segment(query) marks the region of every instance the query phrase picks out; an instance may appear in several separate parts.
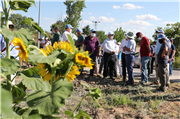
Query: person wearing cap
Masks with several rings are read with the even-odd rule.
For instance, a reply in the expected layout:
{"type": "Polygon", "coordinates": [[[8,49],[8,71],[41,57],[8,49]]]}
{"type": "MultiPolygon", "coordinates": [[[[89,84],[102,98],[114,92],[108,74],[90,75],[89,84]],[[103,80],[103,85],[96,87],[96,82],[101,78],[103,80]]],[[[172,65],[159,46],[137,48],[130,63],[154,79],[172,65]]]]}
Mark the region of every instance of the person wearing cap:
{"type": "Polygon", "coordinates": [[[159,43],[162,44],[158,53],[158,73],[160,80],[161,85],[157,90],[157,91],[164,92],[166,91],[166,86],[168,87],[169,85],[167,79],[167,77],[166,77],[168,73],[168,69],[167,64],[168,64],[169,56],[170,47],[166,40],[166,38],[164,34],[160,34],[158,37],[159,43]]]}
{"type": "Polygon", "coordinates": [[[155,57],[156,45],[156,41],[154,41],[152,46],[153,50],[152,58],[151,63],[151,72],[150,72],[152,75],[153,71],[153,65],[155,61],[155,57]]]}
{"type": "Polygon", "coordinates": [[[63,40],[62,41],[70,43],[68,38],[67,34],[71,35],[72,31],[72,27],[73,28],[70,24],[67,24],[66,27],[66,29],[64,33],[63,34],[63,40]]]}
{"type": "Polygon", "coordinates": [[[40,42],[40,48],[43,48],[45,44],[45,36],[44,35],[40,35],[42,36],[38,39],[40,42]]]}
{"type": "Polygon", "coordinates": [[[122,57],[121,55],[122,61],[122,70],[123,78],[123,82],[127,81],[126,80],[126,65],[125,54],[125,50],[124,52],[123,47],[126,47],[128,43],[127,31],[126,33],[125,31],[125,35],[124,33],[125,37],[125,38],[126,39],[122,40],[121,44],[120,49],[122,52],[122,57]]]}
{"type": "Polygon", "coordinates": [[[78,36],[78,39],[75,43],[76,47],[80,50],[83,44],[84,39],[85,39],[83,35],[81,34],[81,30],[79,29],[77,29],[76,32],[78,36]]]}
{"type": "Polygon", "coordinates": [[[55,27],[54,30],[55,33],[52,40],[52,47],[55,42],[59,43],[61,40],[61,36],[59,30],[59,28],[57,27],[55,27]]]}
{"type": "Polygon", "coordinates": [[[122,51],[120,49],[121,43],[119,42],[116,44],[120,47],[119,48],[117,59],[117,66],[118,66],[117,70],[117,74],[121,75],[119,76],[122,77],[122,73],[121,62],[121,57],[122,51]],[[119,73],[118,71],[119,69],[119,73]]]}
{"type": "Polygon", "coordinates": [[[136,33],[137,40],[138,39],[141,41],[140,46],[141,61],[141,79],[140,83],[143,84],[147,84],[148,82],[148,81],[147,66],[150,59],[150,51],[151,51],[150,47],[150,43],[147,37],[145,37],[141,32],[137,32],[139,33],[136,33]]]}
{"type": "Polygon", "coordinates": [[[134,36],[133,32],[129,31],[127,32],[128,42],[126,47],[123,47],[123,51],[125,51],[125,55],[126,65],[128,73],[128,81],[130,85],[134,85],[134,81],[133,66],[133,62],[135,59],[136,44],[135,39],[134,41],[133,37],[134,39],[133,34],[134,36]]]}
{"type": "MultiPolygon", "coordinates": [[[[161,45],[163,44],[160,44],[158,39],[157,38],[156,48],[155,55],[156,53],[155,58],[155,63],[156,77],[156,81],[152,84],[159,85],[159,81],[158,77],[159,79],[158,74],[158,56],[157,58],[161,45]]],[[[161,28],[160,30],[156,31],[157,37],[159,37],[159,35],[164,34],[164,32],[161,28]]],[[[171,43],[169,39],[165,37],[166,38],[166,42],[170,45],[168,46],[171,46],[171,43]]],[[[170,84],[169,76],[169,72],[168,73],[166,77],[168,81],[168,84],[170,84]]],[[[169,70],[169,62],[167,65],[168,69],[169,70]]]]}
{"type": "Polygon", "coordinates": [[[169,76],[172,76],[173,65],[171,64],[175,61],[174,57],[175,55],[176,50],[175,52],[175,47],[173,43],[173,41],[174,40],[170,39],[171,43],[171,49],[169,53],[170,53],[169,58],[170,61],[169,66],[169,76]]]}
{"type": "Polygon", "coordinates": [[[118,49],[119,51],[119,48],[116,44],[113,39],[114,35],[115,34],[111,31],[109,32],[108,33],[108,40],[107,38],[104,42],[104,48],[103,46],[104,50],[103,48],[104,52],[104,70],[103,74],[104,78],[106,78],[108,74],[108,67],[110,70],[109,69],[110,79],[115,80],[114,75],[114,70],[115,70],[114,68],[116,64],[116,57],[115,53],[118,49]]]}
{"type": "MultiPolygon", "coordinates": [[[[99,49],[100,51],[100,44],[99,40],[96,36],[96,31],[93,29],[91,29],[89,37],[88,35],[83,42],[83,44],[86,52],[87,50],[89,53],[90,55],[91,53],[90,57],[94,63],[95,61],[96,63],[96,56],[99,56],[100,52],[99,49]]],[[[94,74],[95,65],[94,64],[93,69],[90,70],[90,78],[89,76],[90,80],[94,74]]]]}

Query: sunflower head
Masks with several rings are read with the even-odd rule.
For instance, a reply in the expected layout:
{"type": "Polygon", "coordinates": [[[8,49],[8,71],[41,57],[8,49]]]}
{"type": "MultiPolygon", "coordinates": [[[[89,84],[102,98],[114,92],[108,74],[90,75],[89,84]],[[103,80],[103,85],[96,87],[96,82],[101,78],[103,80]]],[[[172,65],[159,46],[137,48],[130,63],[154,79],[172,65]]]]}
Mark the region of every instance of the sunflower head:
{"type": "Polygon", "coordinates": [[[23,61],[28,62],[28,53],[26,47],[23,43],[23,40],[20,38],[15,37],[12,41],[14,45],[15,46],[19,46],[15,49],[19,50],[19,53],[20,61],[23,61]]]}

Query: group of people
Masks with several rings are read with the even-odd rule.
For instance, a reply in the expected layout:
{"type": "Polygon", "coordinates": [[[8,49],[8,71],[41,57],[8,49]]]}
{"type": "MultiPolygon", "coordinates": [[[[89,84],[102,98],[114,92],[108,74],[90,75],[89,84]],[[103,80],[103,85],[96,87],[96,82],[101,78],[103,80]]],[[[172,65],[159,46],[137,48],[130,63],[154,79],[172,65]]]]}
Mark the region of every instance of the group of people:
{"type": "MultiPolygon", "coordinates": [[[[90,79],[92,79],[94,75],[105,79],[109,74],[110,79],[114,80],[119,74],[122,78],[125,83],[126,81],[126,68],[128,75],[128,79],[127,83],[130,85],[134,85],[134,81],[133,66],[135,59],[136,46],[136,42],[134,39],[134,33],[130,31],[125,33],[125,39],[121,43],[113,39],[115,34],[112,31],[108,32],[108,38],[103,40],[105,41],[101,45],[97,36],[96,38],[96,30],[91,29],[89,36],[85,37],[82,34],[81,30],[77,28],[76,32],[77,36],[72,33],[72,25],[68,24],[64,33],[63,34],[62,39],[58,27],[54,27],[54,35],[51,43],[48,38],[42,36],[39,39],[40,43],[40,47],[46,49],[46,46],[52,45],[56,42],[58,43],[62,41],[71,43],[67,35],[68,33],[75,42],[75,46],[80,50],[83,47],[85,51],[88,51],[93,62],[94,62],[93,69],[90,70],[90,79]],[[103,78],[100,74],[102,73],[103,68],[103,78]],[[98,69],[98,63],[101,64],[98,69]]],[[[175,50],[175,46],[173,45],[173,41],[171,38],[170,40],[164,35],[164,31],[161,29],[156,31],[157,35],[157,40],[153,42],[153,45],[150,45],[150,40],[140,32],[136,33],[136,38],[141,40],[139,53],[138,58],[140,66],[141,76],[141,80],[139,83],[146,85],[148,82],[148,78],[153,71],[153,65],[155,61],[156,79],[155,84],[161,84],[157,91],[165,92],[168,87],[169,87],[170,83],[169,76],[173,75],[172,74],[172,68],[173,70],[172,63],[174,62],[175,50]],[[148,68],[148,73],[146,72],[148,68]]],[[[1,51],[4,55],[6,49],[2,34],[1,35],[1,51]]],[[[10,30],[15,26],[11,23],[13,22],[9,22],[9,26],[10,30]]],[[[17,52],[12,51],[11,56],[17,55],[17,52]]],[[[11,42],[10,45],[14,46],[11,42]]]]}

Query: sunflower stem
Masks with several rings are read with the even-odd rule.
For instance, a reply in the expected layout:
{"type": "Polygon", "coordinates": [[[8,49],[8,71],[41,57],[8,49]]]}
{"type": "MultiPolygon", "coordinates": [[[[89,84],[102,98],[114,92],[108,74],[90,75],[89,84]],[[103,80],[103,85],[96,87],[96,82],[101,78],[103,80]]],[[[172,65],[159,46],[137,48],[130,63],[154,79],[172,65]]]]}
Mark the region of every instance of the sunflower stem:
{"type": "Polygon", "coordinates": [[[45,56],[46,56],[39,48],[33,45],[30,45],[27,47],[37,49],[39,51],[45,56]]]}
{"type": "Polygon", "coordinates": [[[65,74],[64,73],[64,78],[65,78],[71,69],[72,65],[73,67],[74,62],[71,62],[69,65],[69,66],[65,74]]]}
{"type": "Polygon", "coordinates": [[[3,57],[4,58],[6,57],[4,55],[1,51],[0,53],[3,57]]]}
{"type": "Polygon", "coordinates": [[[55,80],[56,68],[54,67],[53,66],[51,71],[52,77],[52,84],[55,80]]]}

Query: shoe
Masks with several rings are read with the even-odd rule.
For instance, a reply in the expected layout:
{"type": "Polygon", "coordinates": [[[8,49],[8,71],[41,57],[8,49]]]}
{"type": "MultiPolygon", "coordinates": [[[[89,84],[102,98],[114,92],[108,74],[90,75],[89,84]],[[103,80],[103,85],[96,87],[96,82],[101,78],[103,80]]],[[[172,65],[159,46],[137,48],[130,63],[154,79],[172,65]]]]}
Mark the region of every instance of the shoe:
{"type": "Polygon", "coordinates": [[[115,78],[114,77],[110,77],[110,79],[115,80],[115,78]]]}
{"type": "Polygon", "coordinates": [[[159,87],[156,91],[157,92],[166,92],[166,89],[163,89],[159,87]]]}
{"type": "Polygon", "coordinates": [[[123,79],[123,82],[126,82],[126,79],[123,79]]]}
{"type": "Polygon", "coordinates": [[[147,83],[149,82],[141,81],[138,83],[145,85],[149,84],[147,83]]]}

